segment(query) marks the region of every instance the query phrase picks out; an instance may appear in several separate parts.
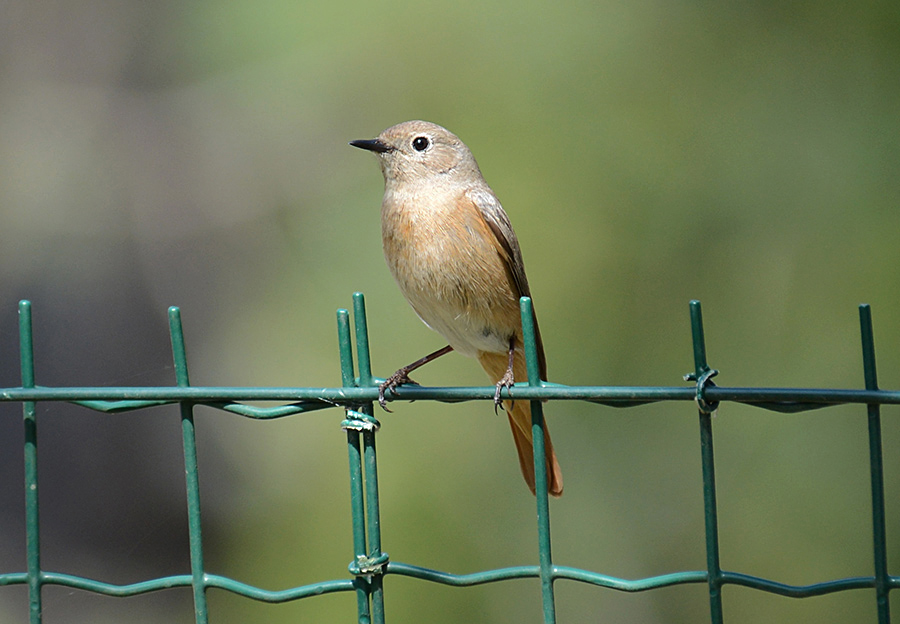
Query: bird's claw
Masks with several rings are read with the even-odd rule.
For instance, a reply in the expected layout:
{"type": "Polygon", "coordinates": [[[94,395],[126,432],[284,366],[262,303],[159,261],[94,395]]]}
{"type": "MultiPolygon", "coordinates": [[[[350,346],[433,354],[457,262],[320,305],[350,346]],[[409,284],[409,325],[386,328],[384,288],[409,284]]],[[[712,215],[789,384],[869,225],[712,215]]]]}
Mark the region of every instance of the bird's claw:
{"type": "Polygon", "coordinates": [[[504,388],[508,389],[514,386],[514,376],[512,370],[508,369],[501,379],[497,382],[494,397],[494,404],[495,414],[498,414],[498,409],[503,407],[503,403],[500,397],[501,392],[504,388]]]}
{"type": "Polygon", "coordinates": [[[388,391],[394,394],[394,390],[399,387],[406,384],[411,384],[418,385],[415,381],[409,378],[407,370],[401,368],[394,373],[378,386],[378,402],[382,409],[389,413],[393,411],[387,408],[385,395],[388,391]]]}

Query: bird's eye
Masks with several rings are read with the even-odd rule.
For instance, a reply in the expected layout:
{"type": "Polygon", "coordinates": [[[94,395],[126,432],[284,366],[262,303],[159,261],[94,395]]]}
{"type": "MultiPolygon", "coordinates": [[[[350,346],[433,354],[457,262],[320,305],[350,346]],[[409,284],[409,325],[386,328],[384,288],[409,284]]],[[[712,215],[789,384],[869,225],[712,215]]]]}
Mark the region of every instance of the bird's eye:
{"type": "Polygon", "coordinates": [[[415,138],[412,142],[412,146],[415,150],[420,152],[425,150],[429,147],[430,143],[429,139],[424,136],[420,136],[415,138]]]}

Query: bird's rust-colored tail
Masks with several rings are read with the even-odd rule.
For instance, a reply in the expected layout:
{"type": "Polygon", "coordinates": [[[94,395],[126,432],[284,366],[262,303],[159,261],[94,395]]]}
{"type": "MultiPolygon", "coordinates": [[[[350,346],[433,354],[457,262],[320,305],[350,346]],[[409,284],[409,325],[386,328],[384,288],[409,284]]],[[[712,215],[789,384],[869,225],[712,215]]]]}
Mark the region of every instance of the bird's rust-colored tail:
{"type": "MultiPolygon", "coordinates": [[[[504,408],[507,414],[518,454],[521,471],[530,490],[535,494],[535,473],[533,447],[532,424],[530,401],[504,401],[504,408]]],[[[548,494],[559,498],[563,492],[563,480],[561,470],[556,457],[547,426],[545,421],[544,428],[544,438],[548,483],[548,494]]],[[[477,358],[494,384],[502,378],[508,366],[508,355],[480,352],[477,358]]],[[[524,357],[516,351],[513,370],[516,380],[522,381],[527,379],[527,375],[524,357]]]]}

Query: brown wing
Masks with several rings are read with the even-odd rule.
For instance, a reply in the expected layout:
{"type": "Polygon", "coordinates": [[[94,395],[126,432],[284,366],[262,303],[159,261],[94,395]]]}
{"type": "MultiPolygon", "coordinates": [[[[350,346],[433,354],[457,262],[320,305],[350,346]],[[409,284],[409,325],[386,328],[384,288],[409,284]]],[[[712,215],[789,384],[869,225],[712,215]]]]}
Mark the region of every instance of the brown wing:
{"type": "MultiPolygon", "coordinates": [[[[493,193],[487,189],[474,189],[467,193],[469,198],[478,208],[499,244],[500,255],[504,263],[510,284],[517,297],[526,296],[531,296],[519,243],[511,224],[508,216],[493,193]]],[[[545,356],[540,332],[536,316],[533,311],[535,336],[539,362],[539,372],[542,380],[546,380],[547,376],[545,356]]]]}

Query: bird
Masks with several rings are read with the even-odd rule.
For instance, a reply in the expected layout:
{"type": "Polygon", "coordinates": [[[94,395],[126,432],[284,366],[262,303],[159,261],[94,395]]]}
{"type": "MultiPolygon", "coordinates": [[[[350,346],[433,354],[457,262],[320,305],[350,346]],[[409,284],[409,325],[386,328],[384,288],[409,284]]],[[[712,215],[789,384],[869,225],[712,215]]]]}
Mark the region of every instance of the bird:
{"type": "MultiPolygon", "coordinates": [[[[415,119],[392,126],[373,139],[350,141],[350,145],[376,154],[385,182],[381,213],[383,251],[390,270],[401,291],[420,319],[450,344],[396,371],[379,386],[379,403],[386,409],[385,393],[411,381],[408,373],[452,351],[476,358],[496,386],[494,398],[495,412],[501,403],[510,423],[522,473],[530,490],[535,493],[535,474],[530,401],[500,400],[501,390],[527,378],[519,297],[531,296],[519,243],[506,212],[484,178],[470,149],[455,135],[440,125],[415,119]]],[[[544,433],[548,494],[558,497],[563,493],[562,473],[545,423],[544,433]]],[[[535,332],[541,379],[546,380],[546,361],[536,317],[535,332]]]]}

